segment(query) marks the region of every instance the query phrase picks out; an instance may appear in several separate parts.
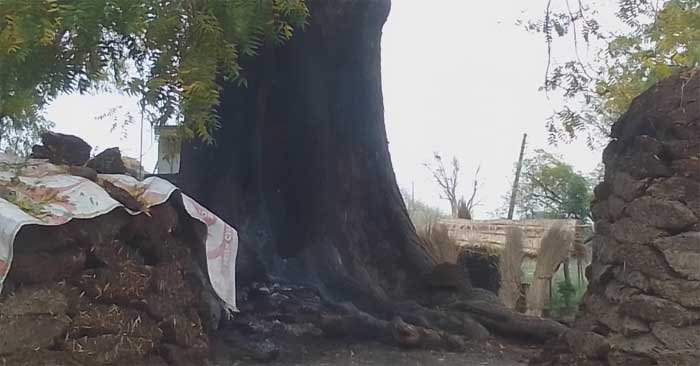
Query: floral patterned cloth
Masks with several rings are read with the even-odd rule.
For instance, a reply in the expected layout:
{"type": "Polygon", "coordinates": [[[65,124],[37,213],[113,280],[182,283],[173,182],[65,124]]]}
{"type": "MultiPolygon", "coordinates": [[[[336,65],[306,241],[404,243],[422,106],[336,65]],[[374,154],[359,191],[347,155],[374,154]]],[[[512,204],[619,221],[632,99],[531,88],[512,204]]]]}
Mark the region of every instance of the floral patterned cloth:
{"type": "MultiPolygon", "coordinates": [[[[129,210],[113,199],[97,183],[81,177],[69,175],[67,167],[54,165],[42,160],[22,160],[12,156],[0,153],[0,291],[12,263],[14,239],[23,225],[34,224],[52,226],[64,224],[73,219],[88,219],[106,214],[117,208],[123,209],[133,215],[144,214],[129,210]]],[[[178,194],[186,211],[192,217],[205,224],[207,228],[206,248],[208,273],[212,286],[219,296],[226,304],[229,311],[236,311],[235,282],[235,267],[238,245],[238,236],[236,230],[191,198],[184,194],[178,194]]],[[[153,177],[140,181],[132,177],[124,175],[99,175],[97,180],[104,179],[127,191],[146,208],[165,203],[178,188],[163,179],[153,177]]]]}

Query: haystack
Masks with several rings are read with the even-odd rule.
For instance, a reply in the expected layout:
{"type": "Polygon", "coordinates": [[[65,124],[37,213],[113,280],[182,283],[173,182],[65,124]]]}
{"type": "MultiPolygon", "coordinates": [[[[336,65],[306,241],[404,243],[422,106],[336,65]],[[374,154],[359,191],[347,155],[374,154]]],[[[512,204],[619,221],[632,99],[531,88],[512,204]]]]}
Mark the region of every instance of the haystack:
{"type": "Polygon", "coordinates": [[[551,280],[559,265],[568,257],[574,238],[570,231],[565,230],[562,226],[555,225],[547,231],[542,241],[538,254],[536,267],[532,283],[528,290],[527,297],[527,309],[526,314],[534,316],[542,316],[546,298],[548,297],[551,280]]]}
{"type": "Polygon", "coordinates": [[[523,245],[523,238],[524,234],[520,228],[514,227],[508,229],[506,233],[506,242],[504,251],[500,257],[499,267],[501,282],[500,281],[499,297],[507,308],[515,309],[521,294],[521,267],[524,256],[523,245]]]}

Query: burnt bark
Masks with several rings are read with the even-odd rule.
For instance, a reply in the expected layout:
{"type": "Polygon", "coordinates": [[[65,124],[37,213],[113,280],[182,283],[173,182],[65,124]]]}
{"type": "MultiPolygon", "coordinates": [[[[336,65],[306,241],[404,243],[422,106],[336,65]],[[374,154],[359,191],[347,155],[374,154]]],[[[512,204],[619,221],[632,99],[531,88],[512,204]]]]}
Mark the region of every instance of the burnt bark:
{"type": "MultiPolygon", "coordinates": [[[[329,303],[349,302],[386,325],[397,316],[411,322],[401,310],[403,301],[414,299],[436,306],[435,301],[453,301],[460,298],[498,302],[495,296],[483,296],[452,284],[468,280],[459,278],[447,279],[448,288],[430,283],[435,264],[419,241],[398,188],[392,166],[384,123],[380,51],[381,30],[390,8],[390,0],[309,0],[310,24],[283,47],[265,50],[261,55],[247,62],[245,72],[249,87],[225,85],[219,111],[222,127],[216,131],[216,145],[189,143],[183,149],[179,182],[185,191],[237,228],[240,239],[237,278],[239,287],[266,279],[315,287],[329,303]]],[[[413,342],[429,347],[438,345],[436,334],[453,333],[456,324],[472,329],[458,332],[466,337],[477,338],[488,332],[467,314],[453,315],[419,306],[419,314],[407,328],[413,342]],[[435,333],[423,332],[423,328],[440,331],[435,333]]]]}
{"type": "Polygon", "coordinates": [[[216,145],[188,144],[183,150],[180,180],[185,191],[233,224],[239,231],[241,242],[239,266],[240,281],[251,280],[261,275],[255,270],[262,267],[269,276],[318,286],[325,295],[337,300],[351,300],[364,310],[381,311],[389,300],[403,297],[433,265],[419,243],[395,180],[384,126],[380,66],[380,47],[381,29],[390,8],[389,0],[329,1],[314,0],[307,2],[311,12],[310,24],[283,47],[267,50],[246,64],[247,88],[225,85],[219,110],[222,126],[216,133],[216,145]]]}

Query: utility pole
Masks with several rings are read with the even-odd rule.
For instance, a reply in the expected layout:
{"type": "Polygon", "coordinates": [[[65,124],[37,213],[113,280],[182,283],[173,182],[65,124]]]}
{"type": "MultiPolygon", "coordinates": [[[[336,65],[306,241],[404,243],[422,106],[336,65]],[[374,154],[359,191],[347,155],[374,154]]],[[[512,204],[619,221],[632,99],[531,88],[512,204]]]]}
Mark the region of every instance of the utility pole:
{"type": "Polygon", "coordinates": [[[507,219],[512,220],[513,218],[519,182],[522,166],[524,155],[524,150],[525,150],[527,134],[524,133],[521,146],[518,163],[516,169],[516,171],[511,193],[510,201],[507,219]]]}

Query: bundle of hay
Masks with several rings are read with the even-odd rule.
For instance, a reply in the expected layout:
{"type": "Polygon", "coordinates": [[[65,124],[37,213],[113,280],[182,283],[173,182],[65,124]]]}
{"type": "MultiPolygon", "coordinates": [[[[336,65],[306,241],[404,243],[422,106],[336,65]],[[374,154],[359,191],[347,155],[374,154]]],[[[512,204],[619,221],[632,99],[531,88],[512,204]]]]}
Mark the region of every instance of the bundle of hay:
{"type": "Polygon", "coordinates": [[[445,263],[456,264],[460,254],[460,248],[456,241],[450,235],[446,226],[441,224],[436,224],[419,231],[419,235],[427,251],[437,264],[445,263]]]}
{"type": "Polygon", "coordinates": [[[568,258],[569,252],[574,239],[574,235],[571,231],[567,231],[562,225],[555,225],[546,232],[541,242],[537,258],[537,263],[532,283],[528,290],[527,297],[527,314],[534,316],[542,316],[546,298],[548,297],[551,280],[559,265],[568,258]]]}
{"type": "Polygon", "coordinates": [[[518,301],[521,295],[521,270],[522,262],[524,257],[523,244],[524,232],[519,228],[513,227],[506,230],[506,239],[504,251],[500,257],[499,265],[500,281],[499,297],[507,308],[515,309],[518,301]]]}

